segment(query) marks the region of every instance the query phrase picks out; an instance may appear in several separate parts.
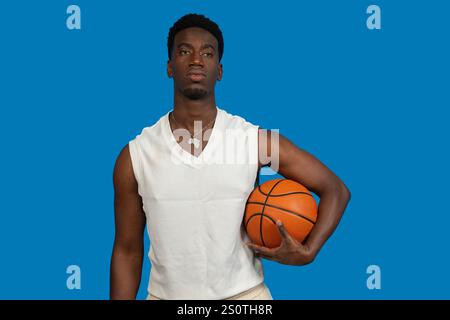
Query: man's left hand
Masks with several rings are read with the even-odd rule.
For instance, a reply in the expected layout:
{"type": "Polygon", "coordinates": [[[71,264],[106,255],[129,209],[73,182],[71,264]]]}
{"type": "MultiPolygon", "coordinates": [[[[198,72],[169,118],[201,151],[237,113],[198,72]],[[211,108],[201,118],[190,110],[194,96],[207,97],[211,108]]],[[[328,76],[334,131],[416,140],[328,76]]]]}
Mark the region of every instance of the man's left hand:
{"type": "Polygon", "coordinates": [[[311,250],[310,247],[299,242],[288,233],[281,221],[277,221],[277,226],[281,236],[281,243],[279,247],[273,248],[268,248],[251,243],[247,243],[247,246],[254,251],[256,256],[261,257],[278,262],[282,264],[293,265],[305,265],[311,263],[317,254],[311,250]]]}

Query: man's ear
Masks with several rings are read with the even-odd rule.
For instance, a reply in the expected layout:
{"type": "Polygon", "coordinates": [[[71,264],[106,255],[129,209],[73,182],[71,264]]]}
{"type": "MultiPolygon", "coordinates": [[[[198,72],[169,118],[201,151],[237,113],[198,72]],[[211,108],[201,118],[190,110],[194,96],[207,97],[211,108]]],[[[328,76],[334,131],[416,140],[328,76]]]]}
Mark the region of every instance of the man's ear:
{"type": "Polygon", "coordinates": [[[172,67],[171,60],[168,60],[167,65],[167,74],[169,78],[172,78],[173,76],[173,71],[172,67]]]}
{"type": "Polygon", "coordinates": [[[219,64],[218,67],[218,74],[217,81],[220,81],[222,79],[223,71],[222,64],[219,64]]]}

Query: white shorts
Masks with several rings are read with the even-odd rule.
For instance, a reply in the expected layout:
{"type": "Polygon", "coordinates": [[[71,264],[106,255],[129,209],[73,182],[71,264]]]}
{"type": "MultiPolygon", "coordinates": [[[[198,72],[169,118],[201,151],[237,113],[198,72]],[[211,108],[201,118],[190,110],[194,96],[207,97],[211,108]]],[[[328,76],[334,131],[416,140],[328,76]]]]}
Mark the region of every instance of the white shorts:
{"type": "MultiPolygon", "coordinates": [[[[263,281],[262,283],[241,293],[237,294],[223,300],[273,300],[273,298],[270,292],[270,291],[263,281]]],[[[151,294],[149,294],[146,299],[147,300],[163,300],[151,294]]]]}

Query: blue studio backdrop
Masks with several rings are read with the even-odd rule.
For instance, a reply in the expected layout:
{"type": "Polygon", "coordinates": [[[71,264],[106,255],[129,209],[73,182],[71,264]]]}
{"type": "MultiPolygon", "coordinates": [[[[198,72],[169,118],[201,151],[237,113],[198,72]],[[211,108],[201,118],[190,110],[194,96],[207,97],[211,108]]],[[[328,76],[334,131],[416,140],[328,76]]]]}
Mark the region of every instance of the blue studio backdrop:
{"type": "MultiPolygon", "coordinates": [[[[114,216],[112,174],[115,161],[123,146],[173,106],[173,84],[166,74],[168,30],[180,16],[192,12],[204,14],[219,24],[224,34],[223,79],[215,87],[218,106],[265,128],[277,129],[299,147],[312,153],[339,176],[352,191],[352,198],[339,226],[312,264],[303,267],[283,265],[263,259],[266,282],[275,299],[415,299],[450,298],[449,255],[448,163],[449,77],[449,26],[450,3],[446,1],[383,1],[379,0],[325,1],[84,1],[16,1],[9,0],[0,2],[0,131],[1,146],[0,299],[109,299],[109,270],[114,234],[114,216]],[[67,21],[71,4],[80,8],[80,29],[69,29],[67,21]],[[369,5],[380,7],[380,28],[368,28],[369,5]],[[81,288],[69,288],[70,266],[78,266],[81,288]],[[370,286],[373,267],[377,268],[381,285],[376,288],[370,286]]],[[[138,300],[146,297],[150,265],[146,254],[138,300]]],[[[277,176],[261,176],[264,182],[277,176]]],[[[150,244],[146,235],[146,252],[150,244]]]]}

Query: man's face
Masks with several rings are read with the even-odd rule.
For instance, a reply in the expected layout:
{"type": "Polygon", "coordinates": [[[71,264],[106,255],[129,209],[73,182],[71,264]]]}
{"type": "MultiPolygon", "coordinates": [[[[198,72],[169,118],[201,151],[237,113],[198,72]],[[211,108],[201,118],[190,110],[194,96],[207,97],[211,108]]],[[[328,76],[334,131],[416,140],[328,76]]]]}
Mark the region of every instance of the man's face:
{"type": "Polygon", "coordinates": [[[169,77],[173,77],[175,88],[189,99],[196,100],[202,99],[212,94],[214,91],[215,82],[222,79],[222,66],[219,62],[218,45],[217,39],[209,32],[201,28],[193,27],[182,30],[175,35],[172,51],[172,56],[167,65],[167,72],[169,77]]]}

